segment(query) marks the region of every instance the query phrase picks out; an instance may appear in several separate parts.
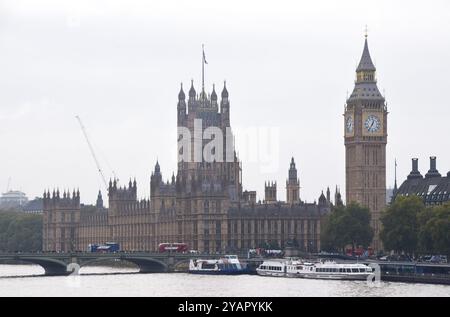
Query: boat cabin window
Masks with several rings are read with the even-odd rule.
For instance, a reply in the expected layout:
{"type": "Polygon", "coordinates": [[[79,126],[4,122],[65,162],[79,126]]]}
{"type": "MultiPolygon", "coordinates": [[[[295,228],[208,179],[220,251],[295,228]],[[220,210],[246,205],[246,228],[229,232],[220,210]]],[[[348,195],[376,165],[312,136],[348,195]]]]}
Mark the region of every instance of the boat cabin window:
{"type": "Polygon", "coordinates": [[[358,269],[352,269],[353,274],[354,273],[358,273],[358,269]]]}
{"type": "Polygon", "coordinates": [[[203,263],[202,268],[203,269],[215,269],[215,264],[213,264],[203,263]]]}

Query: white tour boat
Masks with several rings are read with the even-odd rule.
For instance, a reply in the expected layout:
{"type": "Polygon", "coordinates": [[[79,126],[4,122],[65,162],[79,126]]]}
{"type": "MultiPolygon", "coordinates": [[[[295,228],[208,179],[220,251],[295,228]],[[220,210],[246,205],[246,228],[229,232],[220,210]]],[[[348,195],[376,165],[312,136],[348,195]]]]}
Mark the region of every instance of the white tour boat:
{"type": "Polygon", "coordinates": [[[314,263],[288,260],[282,261],[284,260],[277,261],[269,260],[271,261],[266,261],[257,268],[257,274],[264,276],[273,276],[296,277],[301,278],[324,279],[351,280],[366,280],[372,273],[372,268],[364,264],[357,263],[355,264],[339,264],[331,261],[314,263]]]}
{"type": "Polygon", "coordinates": [[[286,268],[287,270],[286,264],[287,262],[283,260],[267,260],[269,261],[264,261],[256,270],[258,275],[265,276],[282,277],[286,276],[286,268]]]}

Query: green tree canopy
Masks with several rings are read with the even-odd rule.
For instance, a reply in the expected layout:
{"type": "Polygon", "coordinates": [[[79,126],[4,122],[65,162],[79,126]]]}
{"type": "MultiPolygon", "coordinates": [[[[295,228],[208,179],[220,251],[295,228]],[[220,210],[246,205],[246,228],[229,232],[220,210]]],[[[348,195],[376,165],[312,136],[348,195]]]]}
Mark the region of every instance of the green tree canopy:
{"type": "Polygon", "coordinates": [[[450,257],[450,203],[440,206],[436,206],[431,209],[428,209],[426,213],[419,218],[421,225],[419,233],[419,243],[421,252],[425,253],[444,254],[450,257]]]}
{"type": "Polygon", "coordinates": [[[381,217],[381,220],[383,227],[380,233],[380,237],[384,245],[385,250],[392,250],[398,253],[404,252],[407,254],[412,255],[418,248],[418,236],[420,229],[419,219],[422,217],[426,218],[429,215],[424,211],[426,210],[424,205],[422,199],[416,196],[411,196],[409,197],[398,197],[393,204],[388,207],[383,213],[381,217]]]}
{"type": "Polygon", "coordinates": [[[19,251],[26,252],[34,252],[42,250],[42,215],[36,214],[26,214],[22,212],[0,211],[0,251],[7,252],[15,252],[19,251]]]}
{"type": "Polygon", "coordinates": [[[370,225],[371,215],[369,209],[361,206],[356,203],[352,203],[347,206],[338,206],[325,218],[321,237],[322,249],[330,251],[344,250],[347,245],[351,245],[354,249],[359,246],[368,247],[373,239],[374,232],[370,225]]]}

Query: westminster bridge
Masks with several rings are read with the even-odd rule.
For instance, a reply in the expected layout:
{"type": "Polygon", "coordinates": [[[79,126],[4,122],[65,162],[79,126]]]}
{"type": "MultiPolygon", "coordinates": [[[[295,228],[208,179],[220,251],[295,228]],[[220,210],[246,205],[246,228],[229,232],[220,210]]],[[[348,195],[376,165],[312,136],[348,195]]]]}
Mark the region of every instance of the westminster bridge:
{"type": "MultiPolygon", "coordinates": [[[[61,253],[53,252],[43,253],[0,253],[0,262],[7,263],[30,263],[39,265],[45,269],[45,275],[69,275],[75,272],[79,269],[84,266],[95,264],[99,264],[103,262],[122,261],[133,263],[138,267],[140,273],[155,273],[172,272],[177,271],[178,268],[187,267],[189,260],[193,258],[200,259],[218,259],[226,255],[224,254],[194,254],[182,253],[130,252],[102,253],[91,252],[75,253],[61,253]]],[[[263,261],[259,258],[251,259],[245,259],[247,254],[237,255],[254,268],[263,261]]]]}

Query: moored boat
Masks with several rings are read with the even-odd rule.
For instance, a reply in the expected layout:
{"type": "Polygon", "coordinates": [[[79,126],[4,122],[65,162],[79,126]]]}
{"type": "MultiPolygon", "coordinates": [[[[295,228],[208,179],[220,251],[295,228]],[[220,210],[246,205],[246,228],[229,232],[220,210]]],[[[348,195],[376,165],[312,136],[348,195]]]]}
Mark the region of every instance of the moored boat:
{"type": "Polygon", "coordinates": [[[317,279],[355,280],[366,280],[368,276],[372,275],[372,268],[364,264],[359,263],[353,264],[339,264],[335,262],[317,262],[317,263],[297,261],[287,260],[281,260],[277,261],[272,260],[268,261],[264,261],[257,269],[258,275],[265,276],[288,277],[308,278],[317,279]]]}
{"type": "Polygon", "coordinates": [[[264,261],[256,270],[257,274],[263,276],[282,277],[286,276],[286,271],[287,267],[286,264],[287,262],[283,260],[270,260],[268,261],[264,261]]]}
{"type": "Polygon", "coordinates": [[[233,275],[246,274],[250,273],[250,272],[246,265],[240,262],[236,255],[226,255],[225,257],[218,259],[191,259],[189,265],[189,273],[196,274],[224,275],[233,275]]]}
{"type": "Polygon", "coordinates": [[[335,262],[326,262],[322,263],[304,263],[297,266],[296,274],[302,278],[324,279],[347,280],[366,280],[369,276],[373,274],[372,268],[364,264],[359,263],[349,264],[339,264],[335,262]]]}

